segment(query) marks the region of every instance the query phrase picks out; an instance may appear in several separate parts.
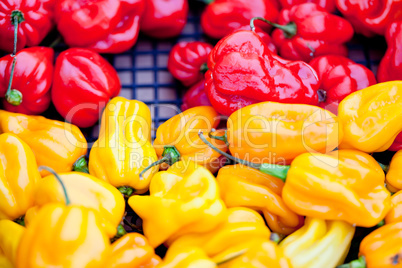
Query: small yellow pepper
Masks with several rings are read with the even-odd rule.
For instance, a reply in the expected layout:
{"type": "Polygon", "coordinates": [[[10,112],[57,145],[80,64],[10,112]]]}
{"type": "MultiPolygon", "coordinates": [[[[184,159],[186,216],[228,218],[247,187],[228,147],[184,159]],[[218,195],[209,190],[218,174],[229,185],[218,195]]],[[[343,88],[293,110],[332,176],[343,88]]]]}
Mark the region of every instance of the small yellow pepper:
{"type": "Polygon", "coordinates": [[[338,115],[339,119],[342,123],[344,136],[339,148],[347,149],[351,148],[366,152],[379,152],[387,150],[391,145],[397,136],[402,130],[402,81],[389,81],[391,82],[380,83],[355,92],[351,94],[341,101],[338,110],[338,115]]]}
{"type": "Polygon", "coordinates": [[[289,209],[282,199],[282,189],[284,185],[283,181],[278,178],[263,173],[250,167],[238,164],[234,165],[226,166],[220,169],[217,178],[218,185],[222,189],[221,196],[223,200],[228,207],[248,207],[262,212],[271,230],[275,232],[288,235],[303,225],[303,218],[289,209]]]}
{"type": "Polygon", "coordinates": [[[211,260],[205,253],[202,249],[194,246],[183,247],[179,246],[170,246],[162,262],[157,268],[215,268],[217,267],[216,263],[211,260]]]}
{"type": "Polygon", "coordinates": [[[101,221],[96,211],[81,206],[53,203],[43,206],[37,216],[27,228],[18,247],[16,268],[54,267],[73,268],[85,267],[88,268],[97,268],[102,267],[108,257],[110,250],[110,243],[108,238],[101,225],[101,221]]]}
{"type": "MultiPolygon", "coordinates": [[[[67,173],[62,173],[58,174],[62,181],[68,193],[71,205],[79,205],[96,210],[99,214],[102,221],[102,226],[109,237],[115,236],[117,228],[121,221],[124,213],[125,205],[124,199],[120,192],[114,187],[106,182],[86,173],[76,172],[71,172],[67,173]]],[[[64,204],[66,202],[63,188],[54,175],[50,175],[37,182],[35,188],[34,197],[36,207],[30,209],[25,218],[27,227],[36,215],[32,210],[36,211],[41,207],[49,203],[60,203],[64,204]]]]}
{"type": "Polygon", "coordinates": [[[7,219],[14,220],[24,215],[29,208],[33,206],[34,202],[34,188],[35,184],[40,178],[40,176],[34,155],[28,145],[15,135],[10,133],[5,133],[0,135],[0,219],[7,219]]]}
{"type": "Polygon", "coordinates": [[[92,147],[89,158],[89,173],[119,188],[123,194],[130,196],[133,192],[138,193],[143,193],[147,191],[152,177],[158,170],[158,167],[154,167],[147,171],[140,180],[139,173],[153,162],[157,160],[157,156],[151,142],[151,114],[149,109],[143,102],[135,100],[128,100],[122,97],[114,97],[107,105],[103,113],[100,129],[99,137],[92,147]]]}
{"type": "Polygon", "coordinates": [[[391,196],[391,208],[385,218],[385,223],[387,224],[397,222],[402,222],[402,191],[398,191],[398,192],[391,196]]]}
{"type": "Polygon", "coordinates": [[[161,261],[160,257],[155,254],[154,250],[143,235],[136,233],[128,233],[114,242],[111,246],[111,252],[109,257],[103,267],[110,268],[148,268],[157,267],[161,261]]]}
{"type": "Polygon", "coordinates": [[[156,247],[168,240],[172,241],[183,235],[193,233],[202,233],[215,229],[226,217],[226,208],[219,195],[219,190],[214,177],[207,169],[191,161],[179,161],[174,164],[166,171],[158,172],[153,178],[150,185],[150,196],[133,196],[129,198],[128,203],[131,207],[143,220],[143,227],[144,233],[153,247],[156,247]]]}
{"type": "Polygon", "coordinates": [[[349,250],[353,236],[355,231],[355,227],[343,221],[328,221],[307,217],[305,221],[305,225],[287,237],[280,243],[280,247],[284,249],[284,253],[291,261],[293,268],[312,268],[335,267],[338,265],[343,263],[349,250]]]}
{"type": "MultiPolygon", "coordinates": [[[[20,241],[25,231],[25,227],[22,226],[12,221],[8,220],[0,220],[0,255],[3,255],[5,259],[7,259],[12,265],[16,265],[17,256],[17,252],[20,241]]],[[[3,267],[0,262],[0,267],[3,267]]]]}
{"type": "Polygon", "coordinates": [[[400,150],[393,156],[389,166],[388,173],[387,171],[386,178],[387,187],[391,192],[395,192],[399,190],[402,190],[402,150],[400,150]]]}
{"type": "Polygon", "coordinates": [[[376,225],[383,219],[390,209],[390,194],[384,186],[385,176],[383,170],[373,157],[365,153],[355,150],[340,150],[325,154],[314,154],[306,153],[299,156],[293,161],[287,174],[286,181],[282,194],[283,199],[286,205],[292,210],[300,215],[329,220],[343,220],[349,223],[364,227],[371,227],[376,225]]]}

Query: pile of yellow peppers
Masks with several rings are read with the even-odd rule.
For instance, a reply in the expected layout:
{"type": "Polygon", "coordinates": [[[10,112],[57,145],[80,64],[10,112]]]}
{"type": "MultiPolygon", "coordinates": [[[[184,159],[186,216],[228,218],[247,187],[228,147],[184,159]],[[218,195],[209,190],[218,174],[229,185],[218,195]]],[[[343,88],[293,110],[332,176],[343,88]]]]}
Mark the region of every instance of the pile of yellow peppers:
{"type": "Polygon", "coordinates": [[[402,267],[402,151],[397,152],[388,166],[381,165],[369,154],[387,150],[402,129],[402,81],[393,81],[371,86],[351,94],[340,103],[337,116],[321,108],[308,105],[265,102],[247,106],[233,113],[224,124],[212,107],[202,106],[189,109],[163,123],[156,131],[156,140],[151,139],[151,112],[143,102],[117,97],[110,100],[103,112],[98,139],[94,143],[87,158],[88,144],[81,130],[72,124],[44,118],[0,111],[0,268],[64,267],[69,268],[104,267],[109,268],[189,267],[196,268],[218,267],[223,268],[259,267],[280,268],[329,268],[342,267],[393,268],[402,267]],[[361,242],[358,256],[350,256],[345,264],[357,228],[368,233],[361,242]]]}

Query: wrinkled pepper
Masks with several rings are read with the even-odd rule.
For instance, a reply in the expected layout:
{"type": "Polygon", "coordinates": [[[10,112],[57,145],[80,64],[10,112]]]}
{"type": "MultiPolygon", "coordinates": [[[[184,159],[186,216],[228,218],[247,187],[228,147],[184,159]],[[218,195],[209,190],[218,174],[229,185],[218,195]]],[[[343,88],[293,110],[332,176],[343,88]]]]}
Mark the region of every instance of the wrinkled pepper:
{"type": "Polygon", "coordinates": [[[376,84],[376,80],[372,71],[366,67],[351,60],[345,57],[337,55],[325,55],[314,59],[309,63],[315,70],[320,80],[320,84],[318,92],[319,98],[319,106],[328,110],[337,115],[339,102],[353,92],[367,87],[376,84]]]}
{"type": "Polygon", "coordinates": [[[294,159],[287,174],[285,185],[282,192],[282,196],[286,205],[296,213],[310,217],[328,220],[340,220],[363,227],[373,227],[383,219],[390,209],[390,194],[384,186],[385,176],[383,170],[373,157],[363,152],[355,150],[339,150],[326,154],[306,153],[299,156],[294,159]]]}
{"type": "Polygon", "coordinates": [[[57,110],[67,121],[80,127],[88,127],[92,126],[97,122],[102,111],[109,100],[119,94],[121,86],[117,72],[110,63],[97,53],[87,49],[72,48],[61,52],[56,61],[54,79],[52,87],[52,100],[57,110]]]}
{"type": "Polygon", "coordinates": [[[21,239],[19,247],[18,246],[16,268],[57,267],[73,268],[82,267],[93,268],[102,266],[107,258],[110,248],[110,243],[106,234],[103,230],[100,218],[96,212],[90,209],[81,206],[52,203],[42,207],[37,216],[27,228],[21,239]]]}
{"type": "Polygon", "coordinates": [[[402,18],[402,14],[400,11],[402,8],[402,1],[398,0],[361,0],[357,1],[353,0],[336,0],[336,7],[349,22],[353,25],[355,32],[370,37],[376,34],[379,35],[384,35],[387,26],[394,21],[402,18]]]}
{"type": "MultiPolygon", "coordinates": [[[[77,172],[71,172],[67,173],[58,173],[59,177],[61,178],[68,193],[71,204],[88,208],[97,211],[101,220],[102,227],[110,238],[116,235],[117,227],[120,223],[124,214],[125,204],[124,198],[118,190],[108,183],[88,174],[77,172]]],[[[49,175],[37,182],[35,186],[34,197],[34,202],[36,207],[31,208],[28,212],[25,218],[27,227],[29,226],[38,210],[45,205],[49,203],[60,203],[64,204],[66,202],[63,189],[54,175],[49,175]]]]}
{"type": "Polygon", "coordinates": [[[129,198],[128,203],[133,210],[143,221],[143,227],[144,233],[153,247],[156,247],[168,240],[171,242],[183,235],[194,233],[204,233],[214,229],[226,219],[226,208],[219,196],[219,190],[214,177],[207,169],[191,161],[179,161],[174,164],[166,171],[158,172],[153,178],[150,185],[150,196],[133,196],[129,198]]]}
{"type": "Polygon", "coordinates": [[[210,52],[213,48],[213,46],[207,43],[198,41],[194,41],[190,42],[180,42],[174,45],[169,54],[167,66],[169,72],[185,86],[191,86],[203,79],[204,74],[207,70],[207,65],[208,57],[210,52]]]}
{"type": "Polygon", "coordinates": [[[250,209],[241,207],[228,208],[226,219],[219,225],[209,232],[203,233],[196,233],[184,235],[176,239],[171,245],[171,247],[180,247],[185,248],[193,246],[201,248],[210,258],[214,258],[224,252],[230,251],[231,247],[236,247],[238,243],[244,243],[256,239],[269,239],[271,233],[265,224],[264,219],[256,212],[250,209]]]}
{"type": "Polygon", "coordinates": [[[343,221],[329,221],[307,217],[304,226],[287,237],[280,243],[280,247],[283,248],[285,256],[287,256],[291,261],[293,268],[312,268],[335,267],[343,263],[348,253],[352,240],[355,231],[355,227],[343,221]]]}
{"type": "Polygon", "coordinates": [[[146,34],[152,37],[157,38],[169,38],[178,36],[186,25],[188,13],[188,9],[189,9],[187,0],[145,0],[145,8],[144,13],[141,19],[140,26],[141,31],[146,34]]]}
{"type": "Polygon", "coordinates": [[[122,97],[114,97],[107,105],[103,113],[98,140],[93,145],[89,157],[88,169],[91,175],[108,182],[119,189],[123,193],[128,196],[134,193],[143,193],[147,191],[152,177],[158,170],[158,167],[153,167],[144,174],[140,180],[139,174],[143,170],[151,163],[157,160],[157,156],[151,142],[151,114],[149,109],[143,102],[135,100],[128,100],[122,97]]]}
{"type": "Polygon", "coordinates": [[[391,208],[385,218],[385,223],[388,224],[396,222],[402,222],[402,191],[398,191],[398,192],[391,196],[391,208]]]}
{"type": "Polygon", "coordinates": [[[157,268],[174,268],[178,267],[185,268],[217,268],[216,263],[211,260],[202,249],[194,246],[182,247],[178,246],[180,247],[170,246],[162,262],[157,268]]]}
{"type": "Polygon", "coordinates": [[[185,111],[191,108],[199,106],[212,106],[211,103],[208,98],[205,91],[205,81],[206,80],[202,79],[191,87],[184,95],[182,99],[183,104],[181,106],[181,111],[185,111]]]}
{"type": "MultiPolygon", "coordinates": [[[[17,252],[20,241],[25,232],[25,227],[22,226],[12,221],[8,220],[0,220],[0,256],[3,255],[9,262],[12,268],[14,267],[17,261],[17,252]]],[[[6,267],[1,266],[2,263],[0,262],[0,267],[4,268],[6,267]]]]}
{"type": "Polygon", "coordinates": [[[56,2],[55,0],[27,0],[23,1],[19,0],[5,0],[1,2],[0,9],[0,50],[11,52],[13,51],[14,35],[15,19],[17,19],[19,26],[17,34],[17,51],[27,46],[35,46],[39,44],[50,31],[54,25],[53,21],[54,15],[53,9],[56,2]]]}
{"type": "Polygon", "coordinates": [[[295,5],[306,3],[314,3],[325,9],[327,12],[332,13],[335,11],[335,0],[279,0],[280,4],[281,4],[282,8],[288,9],[295,5]]]}
{"type": "MultiPolygon", "coordinates": [[[[386,52],[381,61],[378,67],[377,77],[379,82],[383,82],[397,80],[402,80],[402,52],[400,48],[402,45],[402,15],[401,20],[391,23],[387,28],[385,35],[386,40],[388,46],[386,52]]],[[[400,8],[402,9],[402,4],[400,8]]]]}
{"type": "MultiPolygon", "coordinates": [[[[214,1],[208,1],[209,3],[201,15],[201,26],[204,33],[213,38],[220,39],[231,33],[242,26],[249,25],[249,21],[254,17],[262,17],[268,20],[276,21],[278,14],[278,5],[276,1],[264,0],[255,0],[251,1],[243,0],[216,0],[214,1]]],[[[262,24],[260,26],[265,30],[269,30],[269,26],[262,24]]]]}
{"type": "Polygon", "coordinates": [[[12,79],[12,84],[9,83],[11,78],[13,63],[13,57],[9,55],[0,58],[0,96],[4,98],[3,103],[4,108],[9,111],[27,114],[39,114],[43,112],[49,107],[51,98],[50,93],[50,89],[53,78],[53,63],[54,53],[53,49],[45,47],[33,47],[24,49],[15,54],[18,59],[15,64],[12,79]],[[21,93],[21,97],[17,98],[10,98],[10,90],[17,90],[21,93]]]}
{"type": "Polygon", "coordinates": [[[233,156],[253,162],[260,163],[267,163],[284,164],[289,163],[296,157],[305,152],[329,152],[336,148],[342,139],[342,127],[339,122],[337,117],[330,112],[315,106],[296,104],[286,104],[271,102],[265,102],[247,106],[233,113],[229,118],[227,122],[227,140],[229,143],[229,150],[233,156]]]}
{"type": "Polygon", "coordinates": [[[114,242],[111,246],[111,252],[109,257],[103,267],[112,268],[130,268],[134,267],[143,268],[148,268],[159,267],[158,265],[161,261],[160,257],[155,254],[154,250],[143,235],[136,233],[129,233],[114,242]]]}
{"type": "Polygon", "coordinates": [[[34,205],[34,190],[35,184],[41,179],[37,166],[34,154],[27,144],[15,135],[10,133],[5,133],[0,135],[0,191],[0,220],[3,219],[15,220],[23,216],[29,208],[34,205]]]}
{"type": "MultiPolygon", "coordinates": [[[[260,36],[260,37],[268,48],[272,53],[277,54],[277,49],[275,45],[272,41],[272,39],[270,35],[265,31],[260,28],[261,27],[255,26],[254,32],[258,35],[260,36]]],[[[234,32],[245,30],[251,31],[250,30],[250,26],[249,24],[238,28],[233,31],[234,32]]]]}
{"type": "Polygon", "coordinates": [[[278,19],[278,24],[273,24],[276,28],[272,33],[272,37],[274,44],[278,47],[279,55],[286,59],[293,60],[302,60],[307,62],[316,57],[329,54],[336,55],[347,56],[348,51],[345,43],[352,39],[354,33],[352,25],[348,21],[341,17],[329,13],[323,8],[314,3],[304,3],[302,4],[293,6],[288,9],[282,9],[278,19]]]}
{"type": "Polygon", "coordinates": [[[211,52],[208,61],[208,70],[205,76],[206,80],[205,89],[208,97],[216,111],[224,115],[228,116],[237,110],[245,106],[256,103],[266,101],[274,101],[288,103],[303,103],[315,105],[318,104],[318,97],[317,92],[319,81],[316,73],[309,65],[301,61],[293,62],[287,61],[273,54],[259,36],[259,35],[251,31],[238,31],[220,40],[211,52]]]}
{"type": "Polygon", "coordinates": [[[338,110],[338,117],[342,124],[344,134],[343,139],[339,147],[342,148],[351,148],[370,153],[373,152],[379,152],[387,150],[391,145],[397,136],[402,130],[402,98],[400,98],[402,91],[402,81],[391,81],[377,84],[355,92],[346,97],[340,104],[338,110]]]}
{"type": "Polygon", "coordinates": [[[303,225],[303,218],[295,213],[287,207],[283,201],[281,196],[284,183],[280,179],[261,172],[252,168],[242,165],[230,165],[220,169],[216,179],[220,188],[225,190],[221,192],[221,196],[227,207],[247,207],[262,212],[269,227],[273,232],[288,235],[303,225]]]}
{"type": "Polygon", "coordinates": [[[402,150],[400,150],[392,157],[386,176],[386,180],[387,188],[392,192],[396,192],[400,190],[402,190],[402,150]]]}
{"type": "MultiPolygon", "coordinates": [[[[26,143],[32,150],[35,156],[38,166],[44,165],[52,168],[57,172],[67,172],[72,170],[74,166],[79,169],[79,165],[75,165],[76,161],[86,154],[87,150],[87,143],[84,136],[78,127],[61,121],[47,119],[41,116],[31,116],[0,110],[0,133],[13,133],[26,143]]],[[[50,174],[46,171],[41,171],[41,175],[50,174]]]]}
{"type": "MultiPolygon", "coordinates": [[[[171,118],[158,127],[156,134],[156,138],[154,141],[154,146],[156,153],[160,159],[158,163],[164,162],[171,165],[180,160],[191,160],[200,165],[205,167],[214,173],[221,167],[221,162],[219,158],[221,155],[202,142],[198,136],[199,129],[208,132],[217,127],[220,121],[219,116],[213,108],[209,106],[201,106],[189,109],[171,118]]],[[[227,146],[224,141],[213,139],[206,134],[205,137],[212,142],[217,147],[226,152],[227,146]]],[[[224,131],[221,130],[211,133],[218,136],[222,135],[224,131]]]]}

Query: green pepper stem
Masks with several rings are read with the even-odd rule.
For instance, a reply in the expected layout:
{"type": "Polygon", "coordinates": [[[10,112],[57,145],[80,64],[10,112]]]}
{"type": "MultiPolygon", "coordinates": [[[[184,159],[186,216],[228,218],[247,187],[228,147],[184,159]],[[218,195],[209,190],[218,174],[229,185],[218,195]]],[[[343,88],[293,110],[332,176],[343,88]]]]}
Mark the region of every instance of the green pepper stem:
{"type": "Polygon", "coordinates": [[[164,146],[164,150],[162,154],[162,158],[152,163],[143,170],[139,175],[140,180],[141,180],[144,174],[151,168],[155,166],[159,165],[163,163],[169,163],[167,164],[172,165],[176,162],[179,161],[181,156],[177,149],[173,146],[164,146]]]}
{"type": "Polygon", "coordinates": [[[386,165],[379,162],[377,162],[383,170],[385,172],[383,173],[388,173],[389,169],[389,165],[386,165]]]}
{"type": "Polygon", "coordinates": [[[259,20],[267,23],[278,29],[282,30],[284,33],[286,38],[291,38],[297,34],[297,27],[295,23],[293,22],[289,22],[289,23],[285,25],[281,25],[270,21],[265,19],[266,18],[259,17],[255,17],[250,20],[250,26],[252,31],[255,32],[255,27],[254,22],[255,20],[259,20]]]}
{"type": "Polygon", "coordinates": [[[130,197],[135,191],[132,187],[126,186],[121,186],[117,188],[120,192],[121,193],[126,197],[130,197]]]}
{"type": "Polygon", "coordinates": [[[227,130],[225,130],[225,132],[223,136],[220,136],[212,135],[211,132],[217,131],[214,129],[213,128],[209,134],[208,132],[208,135],[209,137],[215,139],[225,142],[226,145],[229,145],[227,138],[227,130]]]}
{"type": "Polygon", "coordinates": [[[56,178],[62,187],[64,193],[65,199],[65,204],[68,205],[71,203],[67,193],[66,187],[65,186],[59,175],[51,168],[46,166],[40,166],[38,167],[39,171],[45,170],[53,174],[56,178]]]}
{"type": "Polygon", "coordinates": [[[283,240],[286,236],[282,234],[276,233],[271,233],[270,237],[270,241],[275,242],[273,243],[279,244],[279,242],[283,240]]]}
{"type": "Polygon", "coordinates": [[[88,165],[87,160],[86,162],[85,156],[80,156],[73,165],[73,171],[83,172],[84,173],[88,173],[89,175],[88,165]]]}
{"type": "Polygon", "coordinates": [[[356,260],[354,260],[349,263],[337,266],[337,268],[366,268],[366,263],[365,258],[363,255],[356,260]]]}
{"type": "Polygon", "coordinates": [[[231,261],[236,258],[244,254],[246,251],[244,248],[243,250],[231,254],[224,259],[218,262],[216,262],[217,267],[218,266],[231,261]]]}
{"type": "Polygon", "coordinates": [[[200,68],[200,72],[204,74],[209,70],[208,65],[207,67],[207,63],[203,63],[200,68]]]}

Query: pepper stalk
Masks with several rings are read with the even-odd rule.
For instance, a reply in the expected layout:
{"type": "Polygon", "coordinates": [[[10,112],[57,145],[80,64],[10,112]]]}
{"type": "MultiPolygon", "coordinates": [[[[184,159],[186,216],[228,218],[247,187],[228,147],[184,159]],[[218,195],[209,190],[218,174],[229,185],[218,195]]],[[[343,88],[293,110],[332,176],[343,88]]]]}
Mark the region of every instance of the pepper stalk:
{"type": "Polygon", "coordinates": [[[70,203],[71,203],[65,186],[59,175],[51,168],[46,166],[40,166],[38,167],[39,171],[45,170],[53,174],[60,184],[62,186],[65,198],[65,205],[70,205],[70,203]]]}
{"type": "Polygon", "coordinates": [[[173,146],[164,146],[164,150],[162,154],[162,158],[154,162],[148,166],[141,172],[139,176],[141,181],[144,174],[151,168],[155,166],[159,165],[163,163],[167,163],[170,166],[180,160],[181,156],[178,150],[173,146]]]}
{"type": "Polygon", "coordinates": [[[286,38],[290,38],[294,37],[297,33],[297,25],[293,22],[289,22],[289,23],[285,25],[281,25],[270,21],[265,19],[266,18],[259,17],[255,17],[250,20],[250,27],[253,32],[255,32],[255,27],[254,22],[255,20],[259,20],[267,23],[273,26],[274,27],[279,29],[283,31],[286,38]]]}

